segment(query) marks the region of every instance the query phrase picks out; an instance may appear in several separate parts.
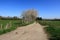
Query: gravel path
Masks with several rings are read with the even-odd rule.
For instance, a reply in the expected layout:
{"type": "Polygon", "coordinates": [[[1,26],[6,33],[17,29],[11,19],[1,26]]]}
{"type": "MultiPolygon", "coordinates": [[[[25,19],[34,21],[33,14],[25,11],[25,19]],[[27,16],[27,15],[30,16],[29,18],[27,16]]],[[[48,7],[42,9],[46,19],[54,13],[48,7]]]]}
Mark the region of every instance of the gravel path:
{"type": "Polygon", "coordinates": [[[43,25],[42,27],[39,23],[34,22],[36,23],[31,24],[27,26],[20,27],[15,30],[5,34],[1,35],[0,36],[0,40],[48,40],[47,37],[47,36],[44,31],[43,29],[43,25]]]}

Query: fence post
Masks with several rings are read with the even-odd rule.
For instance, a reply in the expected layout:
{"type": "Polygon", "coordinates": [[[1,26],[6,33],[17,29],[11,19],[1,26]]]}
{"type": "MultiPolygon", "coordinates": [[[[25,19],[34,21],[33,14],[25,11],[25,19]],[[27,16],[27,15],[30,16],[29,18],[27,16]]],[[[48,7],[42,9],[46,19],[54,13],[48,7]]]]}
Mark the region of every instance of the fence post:
{"type": "Polygon", "coordinates": [[[9,23],[9,27],[11,27],[11,20],[9,23]]]}
{"type": "Polygon", "coordinates": [[[11,20],[10,22],[6,24],[6,29],[11,27],[11,20]]]}
{"type": "Polygon", "coordinates": [[[9,28],[8,27],[8,24],[7,22],[5,29],[9,28]]]}
{"type": "Polygon", "coordinates": [[[1,30],[2,28],[2,23],[1,25],[1,30]]]}
{"type": "Polygon", "coordinates": [[[0,30],[1,28],[1,23],[0,25],[0,30]]]}

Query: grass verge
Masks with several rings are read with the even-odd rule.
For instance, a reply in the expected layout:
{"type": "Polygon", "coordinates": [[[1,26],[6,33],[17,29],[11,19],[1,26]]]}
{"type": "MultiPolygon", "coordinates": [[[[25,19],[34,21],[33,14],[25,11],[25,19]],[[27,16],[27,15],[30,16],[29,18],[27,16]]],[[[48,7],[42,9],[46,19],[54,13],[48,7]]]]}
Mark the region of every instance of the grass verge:
{"type": "Polygon", "coordinates": [[[0,30],[0,35],[1,35],[14,30],[18,27],[20,27],[28,25],[33,23],[33,21],[28,23],[24,22],[22,24],[22,20],[4,20],[0,20],[1,23],[0,24],[3,24],[3,28],[1,29],[0,30]],[[10,28],[5,29],[6,22],[7,24],[9,21],[13,22],[10,24],[12,24],[10,28]]]}
{"type": "Polygon", "coordinates": [[[48,25],[48,27],[43,28],[47,31],[46,32],[48,35],[49,40],[60,40],[60,21],[38,21],[40,24],[46,26],[44,25],[48,25]]]}

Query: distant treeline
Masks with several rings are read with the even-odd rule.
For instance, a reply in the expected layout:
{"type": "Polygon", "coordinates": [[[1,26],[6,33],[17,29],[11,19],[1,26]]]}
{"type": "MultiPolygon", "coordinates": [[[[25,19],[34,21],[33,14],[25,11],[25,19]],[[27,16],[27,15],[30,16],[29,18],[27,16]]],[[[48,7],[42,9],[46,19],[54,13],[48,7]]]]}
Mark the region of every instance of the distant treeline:
{"type": "Polygon", "coordinates": [[[44,19],[42,20],[51,21],[60,21],[60,19],[44,19]]]}
{"type": "Polygon", "coordinates": [[[21,20],[21,18],[16,17],[18,16],[11,17],[7,16],[9,17],[4,17],[0,16],[0,20],[21,20]]]}
{"type": "Polygon", "coordinates": [[[57,18],[53,19],[44,19],[41,17],[37,17],[36,20],[40,20],[51,21],[60,21],[60,19],[55,19],[57,18]]]}

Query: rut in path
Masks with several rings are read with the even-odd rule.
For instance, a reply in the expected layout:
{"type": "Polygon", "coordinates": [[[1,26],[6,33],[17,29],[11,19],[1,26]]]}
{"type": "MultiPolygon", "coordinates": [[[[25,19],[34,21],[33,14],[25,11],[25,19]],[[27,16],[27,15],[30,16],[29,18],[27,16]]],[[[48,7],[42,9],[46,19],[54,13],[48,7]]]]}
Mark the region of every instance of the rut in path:
{"type": "Polygon", "coordinates": [[[0,40],[49,40],[47,38],[47,34],[44,32],[43,27],[44,26],[42,26],[38,23],[35,22],[35,23],[22,27],[20,27],[15,30],[5,34],[1,35],[0,36],[0,40]]]}

